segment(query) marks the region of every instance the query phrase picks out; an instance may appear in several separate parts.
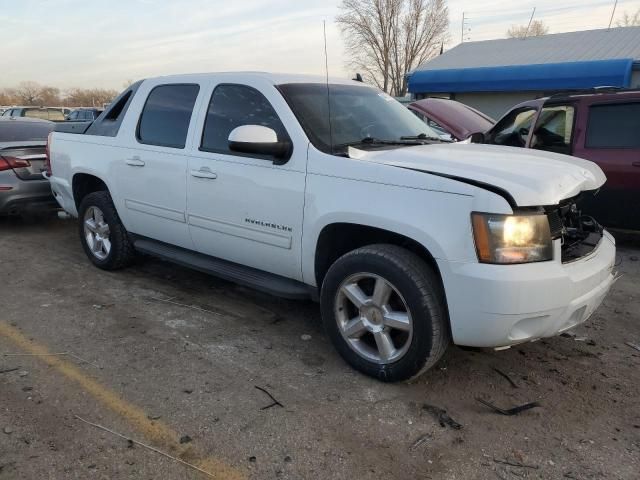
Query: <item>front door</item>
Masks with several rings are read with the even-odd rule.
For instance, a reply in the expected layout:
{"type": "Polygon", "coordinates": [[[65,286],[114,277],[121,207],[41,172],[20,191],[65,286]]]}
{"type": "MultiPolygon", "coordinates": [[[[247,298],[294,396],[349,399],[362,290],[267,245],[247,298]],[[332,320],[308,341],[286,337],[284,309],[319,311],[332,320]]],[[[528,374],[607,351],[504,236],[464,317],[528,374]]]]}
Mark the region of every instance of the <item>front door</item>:
{"type": "Polygon", "coordinates": [[[197,137],[200,146],[194,145],[194,152],[189,160],[188,185],[188,223],[196,249],[202,253],[295,279],[301,280],[300,260],[307,148],[308,142],[304,142],[297,132],[287,132],[281,120],[282,113],[292,117],[279,93],[272,85],[261,88],[265,95],[252,86],[236,84],[220,84],[213,86],[208,105],[200,121],[202,135],[197,137]],[[228,137],[232,130],[241,125],[262,125],[272,129],[278,134],[278,140],[292,140],[294,146],[292,156],[283,164],[278,164],[273,157],[254,154],[240,154],[229,149],[228,137]]]}

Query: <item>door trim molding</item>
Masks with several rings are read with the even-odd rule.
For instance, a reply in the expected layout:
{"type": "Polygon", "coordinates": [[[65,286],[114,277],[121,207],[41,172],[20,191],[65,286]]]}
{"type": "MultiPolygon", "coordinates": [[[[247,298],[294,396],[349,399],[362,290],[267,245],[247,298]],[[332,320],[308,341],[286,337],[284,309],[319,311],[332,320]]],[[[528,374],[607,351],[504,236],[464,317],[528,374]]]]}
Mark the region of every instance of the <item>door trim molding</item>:
{"type": "Polygon", "coordinates": [[[212,231],[261,243],[285,249],[292,249],[292,236],[269,232],[239,224],[226,222],[211,218],[190,214],[188,217],[188,224],[194,227],[212,231]]]}
{"type": "Polygon", "coordinates": [[[186,217],[184,211],[175,210],[160,206],[129,199],[125,199],[125,205],[127,209],[134,211],[139,212],[158,217],[167,219],[181,223],[186,223],[186,217]]]}

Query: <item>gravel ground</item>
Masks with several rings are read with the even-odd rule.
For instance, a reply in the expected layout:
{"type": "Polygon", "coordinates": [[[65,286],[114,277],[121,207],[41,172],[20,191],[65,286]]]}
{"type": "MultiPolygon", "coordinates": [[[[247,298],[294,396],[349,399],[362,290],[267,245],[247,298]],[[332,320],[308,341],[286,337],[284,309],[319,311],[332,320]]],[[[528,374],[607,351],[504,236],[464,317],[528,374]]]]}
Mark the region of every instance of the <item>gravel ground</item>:
{"type": "Polygon", "coordinates": [[[229,283],[147,257],[125,271],[110,273],[91,267],[80,246],[74,220],[0,220],[0,354],[0,373],[0,479],[203,479],[207,478],[362,479],[638,479],[640,467],[640,353],[625,342],[640,344],[640,248],[633,236],[619,247],[621,278],[595,315],[572,336],[557,337],[500,352],[451,348],[438,366],[411,384],[382,384],[352,371],[336,354],[322,330],[317,304],[278,300],[229,283]],[[535,401],[541,406],[514,416],[501,416],[479,403],[478,396],[504,408],[535,401]],[[126,438],[151,446],[174,457],[170,459],[126,438]],[[126,437],[122,438],[83,421],[101,425],[126,437]],[[212,474],[199,473],[175,459],[194,465],[212,474]],[[446,410],[453,423],[429,406],[446,410]]]}

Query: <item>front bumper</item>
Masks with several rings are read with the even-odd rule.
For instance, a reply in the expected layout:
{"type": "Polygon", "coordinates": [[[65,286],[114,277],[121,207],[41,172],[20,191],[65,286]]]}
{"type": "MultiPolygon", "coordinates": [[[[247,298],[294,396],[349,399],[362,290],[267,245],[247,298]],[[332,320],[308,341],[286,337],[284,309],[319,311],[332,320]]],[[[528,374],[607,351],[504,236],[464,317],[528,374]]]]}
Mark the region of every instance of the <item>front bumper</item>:
{"type": "Polygon", "coordinates": [[[453,340],[455,344],[479,347],[503,347],[556,335],[586,321],[602,302],[615,280],[614,269],[616,249],[613,237],[607,231],[594,251],[579,260],[564,264],[560,262],[560,240],[554,244],[556,261],[517,265],[493,265],[474,263],[439,262],[447,297],[453,340]]]}
{"type": "Polygon", "coordinates": [[[9,215],[25,213],[35,213],[57,209],[58,205],[52,194],[48,180],[30,180],[26,181],[18,178],[12,170],[0,172],[0,215],[9,215]]]}

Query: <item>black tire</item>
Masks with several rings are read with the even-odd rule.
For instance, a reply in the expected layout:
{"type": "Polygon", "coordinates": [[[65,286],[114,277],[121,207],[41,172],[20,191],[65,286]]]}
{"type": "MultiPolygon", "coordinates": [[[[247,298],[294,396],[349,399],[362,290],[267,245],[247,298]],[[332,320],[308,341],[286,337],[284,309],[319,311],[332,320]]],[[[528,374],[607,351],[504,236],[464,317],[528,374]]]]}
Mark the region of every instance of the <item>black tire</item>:
{"type": "Polygon", "coordinates": [[[445,297],[438,274],[424,261],[415,254],[403,248],[393,245],[379,244],[360,248],[344,255],[331,266],[324,279],[321,291],[321,306],[323,321],[325,328],[335,347],[344,359],[354,368],[368,375],[386,382],[396,382],[415,378],[436,364],[443,355],[450,342],[450,334],[445,297]],[[381,364],[368,360],[354,350],[344,338],[338,325],[336,304],[341,284],[350,277],[359,273],[368,273],[382,278],[391,283],[402,297],[412,318],[413,332],[405,353],[394,362],[381,364]]]}
{"type": "Polygon", "coordinates": [[[131,264],[135,256],[135,252],[127,231],[120,220],[110,195],[107,191],[98,191],[86,195],[81,202],[78,210],[79,230],[80,237],[83,248],[87,256],[95,266],[104,270],[116,270],[121,269],[131,264]],[[97,207],[103,214],[104,219],[109,227],[109,239],[111,246],[109,254],[103,259],[98,258],[91,250],[85,237],[84,222],[85,214],[90,207],[97,207]]]}

